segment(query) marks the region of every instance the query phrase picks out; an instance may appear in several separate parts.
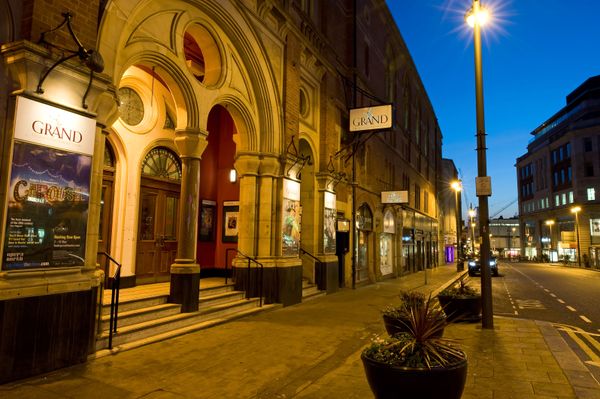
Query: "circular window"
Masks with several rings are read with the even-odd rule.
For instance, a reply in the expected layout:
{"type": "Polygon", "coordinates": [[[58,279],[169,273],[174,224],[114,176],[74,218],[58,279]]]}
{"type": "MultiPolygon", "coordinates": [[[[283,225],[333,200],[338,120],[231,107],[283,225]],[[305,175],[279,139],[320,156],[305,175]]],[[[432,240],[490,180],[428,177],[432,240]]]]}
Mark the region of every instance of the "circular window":
{"type": "Polygon", "coordinates": [[[144,107],[143,102],[138,93],[131,88],[127,87],[124,87],[119,89],[120,106],[119,107],[120,117],[122,121],[131,126],[136,126],[141,122],[144,116],[144,107]]]}
{"type": "Polygon", "coordinates": [[[177,181],[181,181],[181,166],[177,155],[170,150],[164,147],[158,147],[151,150],[145,157],[142,164],[142,174],[150,177],[154,177],[177,181]]]}
{"type": "Polygon", "coordinates": [[[207,86],[215,85],[218,81],[221,75],[221,56],[219,47],[213,36],[206,27],[198,24],[192,24],[185,31],[183,41],[183,51],[186,64],[189,70],[199,82],[207,86]]]}
{"type": "Polygon", "coordinates": [[[303,89],[300,89],[300,98],[299,100],[300,108],[299,110],[302,117],[307,117],[309,108],[308,105],[308,99],[306,93],[303,89]]]}

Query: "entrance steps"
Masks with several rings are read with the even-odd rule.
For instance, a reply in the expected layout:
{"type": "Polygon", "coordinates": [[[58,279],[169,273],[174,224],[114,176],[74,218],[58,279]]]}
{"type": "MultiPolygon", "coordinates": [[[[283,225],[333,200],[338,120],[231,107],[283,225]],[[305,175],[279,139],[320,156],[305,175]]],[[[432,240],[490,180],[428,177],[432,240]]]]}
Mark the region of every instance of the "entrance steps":
{"type": "Polygon", "coordinates": [[[302,302],[308,301],[326,295],[326,292],[318,289],[317,285],[312,283],[307,279],[303,277],[302,284],[302,302]]]}
{"type": "Polygon", "coordinates": [[[234,291],[232,284],[200,288],[199,311],[181,314],[181,305],[167,303],[168,293],[152,293],[121,299],[119,303],[118,325],[117,332],[112,338],[113,350],[108,349],[110,306],[110,302],[103,304],[101,320],[102,332],[97,338],[96,345],[96,353],[91,357],[96,358],[113,353],[138,347],[210,327],[250,315],[275,308],[281,305],[265,305],[259,307],[259,298],[246,299],[243,291],[234,291]]]}

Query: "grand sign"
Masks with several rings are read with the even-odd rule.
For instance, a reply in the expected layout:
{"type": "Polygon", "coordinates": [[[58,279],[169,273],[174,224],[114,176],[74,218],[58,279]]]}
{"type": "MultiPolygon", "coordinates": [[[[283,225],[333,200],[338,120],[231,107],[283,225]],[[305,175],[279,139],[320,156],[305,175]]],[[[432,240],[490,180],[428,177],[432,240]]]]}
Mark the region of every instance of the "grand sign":
{"type": "Polygon", "coordinates": [[[9,185],[7,214],[2,265],[2,269],[9,270],[76,266],[80,266],[84,263],[91,168],[96,124],[94,119],[23,97],[17,97],[13,155],[9,185]]]}
{"type": "Polygon", "coordinates": [[[358,131],[385,129],[390,129],[392,126],[392,105],[390,104],[385,105],[361,108],[351,109],[349,117],[350,121],[349,131],[353,132],[358,131]]]}

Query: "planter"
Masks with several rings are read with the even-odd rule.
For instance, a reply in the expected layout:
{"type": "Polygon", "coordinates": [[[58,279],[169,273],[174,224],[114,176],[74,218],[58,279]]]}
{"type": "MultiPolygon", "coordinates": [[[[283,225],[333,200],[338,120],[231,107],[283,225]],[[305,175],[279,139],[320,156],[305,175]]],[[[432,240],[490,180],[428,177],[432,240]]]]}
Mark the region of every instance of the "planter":
{"type": "Polygon", "coordinates": [[[377,399],[400,398],[412,399],[416,398],[427,399],[460,399],[464,388],[467,374],[467,361],[466,357],[459,363],[450,367],[429,369],[425,368],[417,368],[395,367],[375,361],[362,354],[362,360],[369,386],[377,399]]]}
{"type": "Polygon", "coordinates": [[[438,295],[438,299],[442,308],[446,314],[448,321],[476,321],[480,320],[480,317],[482,305],[481,295],[472,297],[472,296],[467,297],[455,296],[438,295]]]}
{"type": "MultiPolygon", "coordinates": [[[[410,324],[410,320],[407,318],[399,318],[393,317],[383,314],[383,319],[386,331],[391,337],[395,334],[403,332],[410,332],[408,327],[410,324]]],[[[432,336],[435,338],[441,338],[443,335],[443,328],[439,328],[441,329],[432,336]]]]}

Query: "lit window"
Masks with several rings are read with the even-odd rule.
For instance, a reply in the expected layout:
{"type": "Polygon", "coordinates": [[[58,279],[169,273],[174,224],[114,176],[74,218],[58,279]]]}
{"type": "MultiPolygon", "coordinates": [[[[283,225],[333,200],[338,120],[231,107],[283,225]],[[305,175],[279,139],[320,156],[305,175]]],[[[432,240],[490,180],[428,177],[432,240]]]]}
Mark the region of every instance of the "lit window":
{"type": "Polygon", "coordinates": [[[567,201],[566,193],[562,193],[562,205],[566,205],[567,201]]]}
{"type": "Polygon", "coordinates": [[[568,193],[569,197],[569,203],[573,203],[574,201],[573,191],[571,191],[568,193]]]}
{"type": "Polygon", "coordinates": [[[594,201],[595,199],[595,188],[587,188],[587,200],[590,201],[594,201]]]}
{"type": "Polygon", "coordinates": [[[555,195],[555,206],[560,206],[560,202],[559,195],[555,195]]]}

